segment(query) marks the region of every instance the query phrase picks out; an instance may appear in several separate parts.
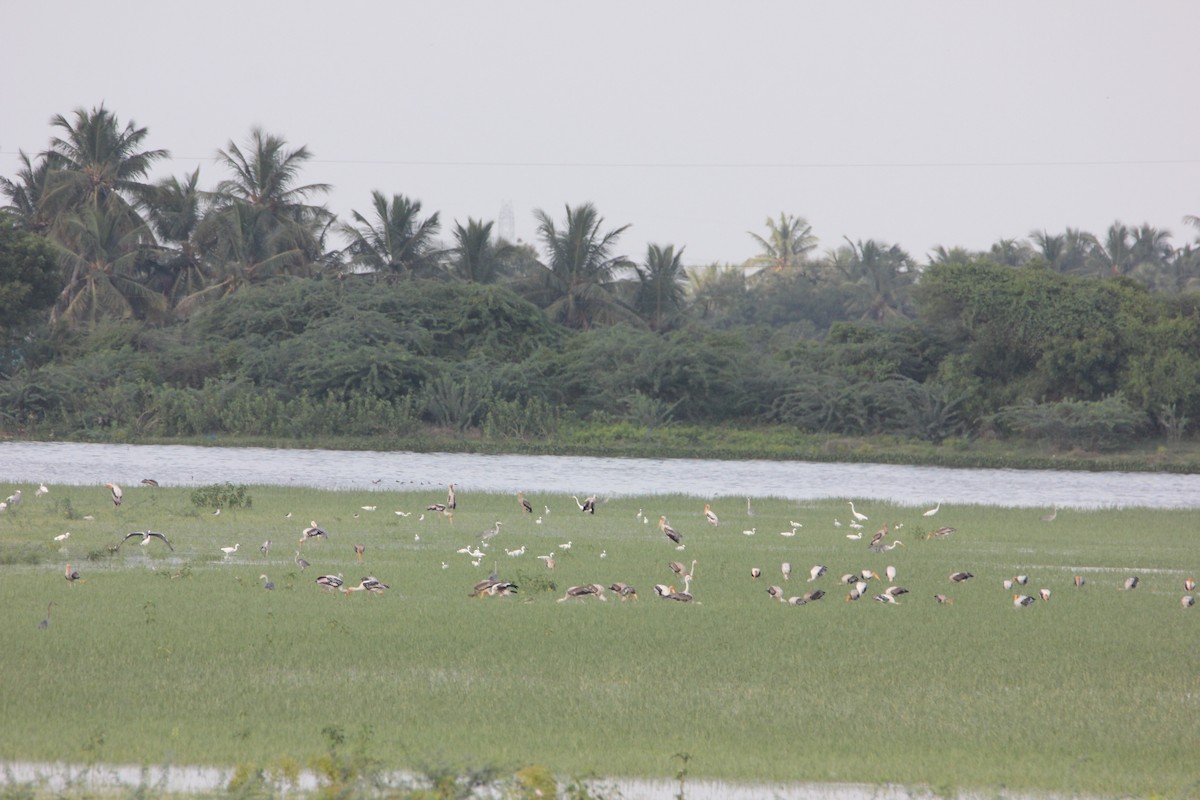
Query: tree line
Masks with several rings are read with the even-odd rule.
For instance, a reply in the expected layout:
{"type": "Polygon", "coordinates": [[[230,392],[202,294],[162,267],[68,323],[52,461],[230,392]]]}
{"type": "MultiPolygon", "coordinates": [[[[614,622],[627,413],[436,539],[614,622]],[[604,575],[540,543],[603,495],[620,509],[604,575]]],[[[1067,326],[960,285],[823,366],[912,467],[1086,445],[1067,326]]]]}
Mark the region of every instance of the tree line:
{"type": "Polygon", "coordinates": [[[6,203],[0,223],[0,421],[8,430],[64,433],[113,430],[164,436],[210,433],[399,435],[426,424],[514,437],[550,436],[562,422],[626,420],[649,426],[672,422],[792,425],[810,431],[850,434],[893,433],[932,441],[982,435],[1034,437],[1099,450],[1154,433],[1180,438],[1196,415],[1200,251],[1195,243],[1173,248],[1166,230],[1113,224],[1102,238],[1076,230],[997,242],[986,253],[940,247],[922,264],[896,244],[858,239],[818,253],[819,242],[804,218],[783,213],[747,236],[752,252],[742,264],[686,265],[683,246],[651,244],[639,260],[621,253],[620,238],[628,226],[609,227],[593,204],[567,205],[560,216],[537,211],[537,246],[496,237],[491,221],[469,219],[443,230],[441,217],[407,196],[373,191],[369,209],[340,221],[318,202],[329,187],[302,177],[310,153],[260,129],[216,152],[223,179],[202,187],[199,171],[150,183],[146,177],[167,151],[146,149],[147,129],[120,121],[104,106],[53,118],[48,148],[35,156],[21,152],[21,170],[0,180],[6,203]]]}

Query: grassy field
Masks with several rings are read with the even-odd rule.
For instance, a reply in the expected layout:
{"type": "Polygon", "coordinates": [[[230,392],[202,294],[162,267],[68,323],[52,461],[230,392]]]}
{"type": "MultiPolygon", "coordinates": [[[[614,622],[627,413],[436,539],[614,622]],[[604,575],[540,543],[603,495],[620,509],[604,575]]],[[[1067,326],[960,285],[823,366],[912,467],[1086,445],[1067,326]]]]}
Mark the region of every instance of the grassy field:
{"type": "Polygon", "coordinates": [[[52,486],[40,497],[26,484],[21,505],[0,514],[0,636],[2,655],[0,750],[10,760],[211,765],[310,765],[340,735],[391,769],[545,766],[560,775],[672,777],[685,752],[690,776],[731,780],[899,783],[950,794],[959,789],[1073,792],[1104,796],[1189,797],[1200,791],[1194,757],[1200,744],[1200,673],[1196,658],[1200,610],[1181,607],[1184,578],[1200,576],[1197,511],[1060,510],[1054,522],[1039,521],[1039,511],[947,506],[928,519],[917,509],[856,500],[869,519],[863,539],[852,542],[846,501],[806,503],[758,497],[750,518],[744,498],[644,497],[601,501],[594,516],[580,513],[571,497],[530,495],[536,513],[523,514],[512,496],[459,494],[454,521],[422,510],[445,495],[249,487],[250,508],[198,508],[189,489],[127,487],[119,509],[105,487],[52,486]],[[893,606],[871,600],[888,582],[873,580],[863,600],[847,603],[839,575],[892,565],[907,593],[893,606]],[[558,600],[570,584],[634,584],[639,601],[558,600]],[[327,593],[314,583],[318,575],[341,573],[349,586],[370,574],[392,587],[383,595],[327,593]],[[653,584],[683,584],[666,565],[697,560],[690,604],[659,599],[653,584]],[[467,595],[492,570],[521,586],[516,596],[475,599],[467,595]],[[766,592],[773,583],[794,596],[819,587],[826,598],[800,607],[773,601],[766,592]],[[301,532],[311,519],[328,531],[328,540],[304,544],[307,572],[293,562],[301,532]],[[903,545],[881,555],[867,551],[870,535],[886,522],[903,545]],[[498,519],[503,525],[478,567],[458,549],[475,546],[498,519]],[[162,531],[175,547],[133,539],[109,553],[128,531],[162,531]],[[1051,589],[1051,600],[1016,609],[1011,595],[1051,589]],[[656,528],[661,513],[684,535],[681,552],[656,528]],[[706,500],[722,518],[714,529],[702,517],[706,500]],[[960,585],[947,580],[958,569],[976,576],[960,585]],[[1001,583],[1020,574],[1030,581],[1009,591],[1001,583]],[[946,537],[924,538],[941,525],[957,528],[946,537]],[[67,562],[81,574],[75,585],[63,578],[67,562]],[[819,563],[829,571],[809,582],[809,568],[819,563]],[[1134,591],[1120,588],[1131,574],[1142,580],[1134,591]],[[552,571],[536,556],[555,554],[552,571]]]}

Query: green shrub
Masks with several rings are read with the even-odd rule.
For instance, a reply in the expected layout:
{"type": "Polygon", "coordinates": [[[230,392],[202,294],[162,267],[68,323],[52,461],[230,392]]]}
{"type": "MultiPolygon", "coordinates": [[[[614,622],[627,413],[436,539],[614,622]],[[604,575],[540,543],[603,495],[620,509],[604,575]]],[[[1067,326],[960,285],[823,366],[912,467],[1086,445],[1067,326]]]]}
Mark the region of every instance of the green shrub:
{"type": "Polygon", "coordinates": [[[199,508],[249,508],[252,504],[252,498],[248,493],[245,485],[234,486],[228,482],[220,484],[213,484],[200,487],[193,491],[191,495],[192,503],[199,508]]]}

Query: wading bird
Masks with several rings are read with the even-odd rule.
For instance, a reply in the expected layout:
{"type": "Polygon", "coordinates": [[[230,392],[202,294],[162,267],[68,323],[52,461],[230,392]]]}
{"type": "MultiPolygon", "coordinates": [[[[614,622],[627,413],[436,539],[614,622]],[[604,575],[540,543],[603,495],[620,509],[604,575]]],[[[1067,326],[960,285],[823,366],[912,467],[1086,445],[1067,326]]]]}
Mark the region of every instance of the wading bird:
{"type": "Polygon", "coordinates": [[[690,578],[694,575],[694,570],[697,560],[693,559],[690,570],[686,568],[683,563],[676,561],[671,561],[668,565],[671,570],[682,579],[685,578],[690,578]]]}
{"type": "Polygon", "coordinates": [[[1013,605],[1018,608],[1032,605],[1036,600],[1034,597],[1022,594],[1013,594],[1013,605]]]}
{"type": "Polygon", "coordinates": [[[1045,601],[1049,601],[1051,596],[1051,592],[1048,588],[1044,588],[1039,590],[1039,596],[1041,600],[1045,601]]]}
{"type": "Polygon", "coordinates": [[[874,596],[873,600],[886,604],[898,604],[898,602],[894,596],[885,593],[881,593],[874,596]]]}
{"type": "Polygon", "coordinates": [[[934,597],[935,601],[939,604],[949,604],[954,602],[952,599],[943,594],[935,594],[934,597]]]}
{"type": "Polygon", "coordinates": [[[1051,522],[1055,520],[1057,515],[1057,506],[1055,505],[1051,513],[1043,515],[1040,518],[1041,521],[1047,522],[1051,522]]]}
{"type": "Polygon", "coordinates": [[[859,521],[866,521],[870,518],[868,516],[857,511],[854,506],[853,501],[848,501],[848,503],[854,518],[859,521]]]}
{"type": "Polygon", "coordinates": [[[558,602],[563,602],[570,599],[582,599],[590,596],[594,596],[601,601],[607,601],[603,586],[599,584],[572,586],[567,589],[563,597],[559,598],[558,602]]]}
{"type": "Polygon", "coordinates": [[[524,512],[532,514],[533,510],[531,503],[525,498],[522,491],[518,491],[517,497],[519,505],[524,512]]]}
{"type": "Polygon", "coordinates": [[[72,585],[81,580],[79,572],[77,570],[73,570],[71,564],[67,564],[65,568],[64,575],[65,579],[72,585]]]}
{"type": "Polygon", "coordinates": [[[155,488],[159,486],[158,481],[152,478],[144,478],[140,480],[140,484],[146,486],[150,488],[155,488]]]}
{"type": "Polygon", "coordinates": [[[297,550],[295,554],[294,561],[301,571],[303,571],[310,566],[309,562],[300,556],[300,551],[297,550]]]}
{"type": "Polygon", "coordinates": [[[315,583],[323,589],[328,591],[332,591],[340,588],[343,584],[343,579],[341,573],[337,575],[322,575],[316,579],[315,583]]]}
{"type": "Polygon", "coordinates": [[[1186,592],[1190,593],[1195,590],[1196,585],[1196,581],[1191,578],[1187,578],[1184,582],[1184,587],[1186,592]]]}
{"type": "Polygon", "coordinates": [[[365,549],[365,545],[361,544],[355,544],[354,549],[358,561],[361,562],[363,558],[363,556],[365,549]]]}
{"type": "Polygon", "coordinates": [[[659,525],[661,531],[672,541],[677,544],[681,543],[681,536],[667,521],[665,515],[660,516],[659,525]]]}
{"type": "Polygon", "coordinates": [[[789,581],[792,569],[792,566],[790,562],[783,562],[781,565],[781,570],[783,577],[785,581],[789,581]]]}
{"type": "Polygon", "coordinates": [[[487,541],[499,534],[502,523],[500,521],[496,521],[494,527],[480,533],[481,540],[487,541]]]}
{"type": "Polygon", "coordinates": [[[901,595],[909,593],[909,590],[905,587],[893,585],[885,589],[883,593],[893,597],[898,597],[901,595]]]}
{"type": "Polygon", "coordinates": [[[266,539],[263,543],[259,548],[262,555],[265,557],[269,555],[270,548],[272,543],[270,539],[266,539]]]}
{"type": "Polygon", "coordinates": [[[863,534],[860,529],[859,531],[849,534],[845,534],[846,538],[855,541],[863,539],[863,534]]]}
{"type": "Polygon", "coordinates": [[[925,538],[927,539],[944,537],[956,531],[956,528],[948,526],[939,528],[927,534],[925,538]]]}
{"type": "Polygon", "coordinates": [[[38,629],[47,629],[50,623],[51,611],[56,602],[52,601],[48,603],[46,616],[38,625],[38,629]]]}
{"type": "Polygon", "coordinates": [[[753,567],[755,568],[751,568],[751,577],[754,579],[758,579],[761,575],[761,569],[757,567],[753,567]]]}
{"type": "Polygon", "coordinates": [[[1126,590],[1131,590],[1137,587],[1139,583],[1139,578],[1136,576],[1131,576],[1125,580],[1123,587],[1126,590]]]}
{"type": "Polygon", "coordinates": [[[710,504],[706,503],[704,507],[704,515],[709,524],[715,527],[719,524],[719,519],[715,512],[711,510],[710,504]]]}
{"type": "Polygon", "coordinates": [[[115,508],[121,505],[123,501],[123,491],[121,487],[114,483],[108,483],[104,485],[110,489],[112,501],[115,508]]]}
{"type": "Polygon", "coordinates": [[[870,545],[868,549],[873,552],[879,553],[888,552],[894,549],[898,546],[904,546],[904,543],[900,540],[895,540],[887,544],[881,544],[870,545]]]}
{"type": "Polygon", "coordinates": [[[450,483],[448,487],[448,493],[446,505],[447,510],[452,510],[456,509],[457,505],[455,489],[455,483],[450,483]]]}
{"type": "Polygon", "coordinates": [[[1181,598],[1181,604],[1184,609],[1189,608],[1195,606],[1195,600],[1194,596],[1190,595],[1186,595],[1181,598]]]}
{"type": "Polygon", "coordinates": [[[1018,575],[1013,578],[1015,582],[1020,585],[1027,585],[1028,581],[1028,575],[1018,575]]]}
{"type": "Polygon", "coordinates": [[[35,497],[39,497],[44,495],[49,492],[49,488],[44,483],[39,485],[39,488],[35,492],[35,497]]]}
{"type": "Polygon", "coordinates": [[[939,500],[935,507],[929,509],[922,513],[924,517],[931,517],[935,515],[939,512],[940,508],[941,501],[939,500]]]}
{"type": "Polygon", "coordinates": [[[889,531],[889,525],[885,523],[873,536],[868,547],[874,547],[880,544],[887,535],[889,531]]]}
{"type": "Polygon", "coordinates": [[[756,533],[756,527],[748,530],[743,530],[743,535],[750,536],[754,536],[756,533]]]}
{"type": "Polygon", "coordinates": [[[259,579],[260,580],[264,581],[264,589],[270,591],[275,589],[275,584],[270,580],[266,574],[260,574],[259,579]]]}
{"type": "Polygon", "coordinates": [[[302,546],[306,542],[312,539],[321,538],[328,538],[327,532],[319,526],[315,520],[311,520],[309,526],[304,529],[299,543],[302,546]]]}
{"type": "Polygon", "coordinates": [[[55,537],[54,536],[54,541],[63,542],[70,538],[70,532],[66,532],[55,537]]]}
{"type": "Polygon", "coordinates": [[[805,593],[802,597],[807,602],[814,602],[824,597],[826,593],[824,590],[816,589],[818,590],[811,590],[805,593]]]}
{"type": "Polygon", "coordinates": [[[949,577],[950,582],[960,583],[974,577],[974,575],[967,571],[959,571],[951,574],[949,577]]]}
{"type": "Polygon", "coordinates": [[[518,586],[512,582],[500,580],[494,577],[490,577],[475,584],[472,592],[469,596],[476,598],[481,598],[484,596],[507,596],[517,592],[518,586]]]}
{"type": "Polygon", "coordinates": [[[748,517],[754,517],[755,513],[751,505],[751,501],[750,497],[746,497],[746,513],[748,517]]]}
{"type": "Polygon", "coordinates": [[[6,498],[5,502],[8,508],[14,511],[21,502],[22,496],[22,490],[19,489],[14,491],[14,493],[6,498]]]}
{"type": "Polygon", "coordinates": [[[683,591],[676,591],[673,586],[668,588],[668,590],[665,594],[660,592],[660,595],[665,599],[688,603],[692,602],[694,598],[690,591],[691,575],[683,575],[684,585],[683,591]]]}
{"type": "Polygon", "coordinates": [[[1082,575],[1075,575],[1073,581],[1074,585],[1078,588],[1083,586],[1086,583],[1082,575]]]}
{"type": "Polygon", "coordinates": [[[594,494],[585,498],[581,504],[577,497],[573,497],[580,511],[584,513],[595,514],[595,510],[597,498],[594,494]]]}
{"type": "Polygon", "coordinates": [[[551,554],[536,557],[540,560],[543,560],[545,563],[547,568],[552,570],[555,566],[555,557],[554,553],[549,553],[551,554]]]}
{"type": "Polygon", "coordinates": [[[897,568],[893,565],[888,565],[885,570],[885,574],[889,582],[894,582],[897,572],[897,568]]]}
{"type": "Polygon", "coordinates": [[[220,548],[226,558],[237,552],[240,546],[240,542],[231,547],[224,547],[220,548]]]}
{"type": "Polygon", "coordinates": [[[813,581],[824,575],[827,571],[827,567],[823,565],[814,565],[810,570],[810,575],[809,582],[813,581]]]}
{"type": "Polygon", "coordinates": [[[637,600],[638,596],[635,588],[628,584],[621,582],[616,582],[610,585],[609,589],[618,595],[623,602],[629,599],[637,600]]]}
{"type": "Polygon", "coordinates": [[[517,549],[505,549],[506,554],[511,557],[519,557],[525,554],[526,550],[526,546],[522,544],[522,547],[517,549]]]}
{"type": "Polygon", "coordinates": [[[110,549],[115,552],[129,539],[138,536],[142,537],[141,545],[145,546],[154,538],[159,539],[165,543],[172,552],[173,546],[164,534],[151,531],[136,531],[128,534],[114,547],[110,549]]]}
{"type": "Polygon", "coordinates": [[[766,591],[769,596],[784,603],[786,599],[782,587],[775,585],[771,585],[766,591]]]}

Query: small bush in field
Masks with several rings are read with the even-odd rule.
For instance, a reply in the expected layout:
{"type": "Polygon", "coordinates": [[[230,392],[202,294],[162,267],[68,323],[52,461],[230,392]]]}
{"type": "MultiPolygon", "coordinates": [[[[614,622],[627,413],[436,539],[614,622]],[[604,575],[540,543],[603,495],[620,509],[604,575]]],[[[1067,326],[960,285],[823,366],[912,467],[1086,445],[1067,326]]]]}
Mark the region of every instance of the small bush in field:
{"type": "Polygon", "coordinates": [[[193,504],[201,508],[249,508],[252,504],[252,499],[244,485],[234,486],[226,481],[222,484],[212,484],[198,488],[192,493],[191,498],[193,504]]]}

